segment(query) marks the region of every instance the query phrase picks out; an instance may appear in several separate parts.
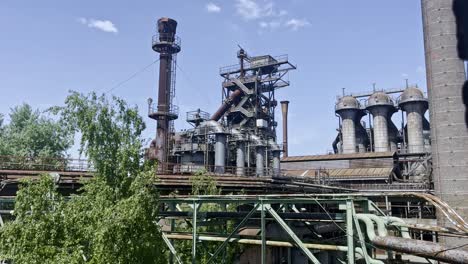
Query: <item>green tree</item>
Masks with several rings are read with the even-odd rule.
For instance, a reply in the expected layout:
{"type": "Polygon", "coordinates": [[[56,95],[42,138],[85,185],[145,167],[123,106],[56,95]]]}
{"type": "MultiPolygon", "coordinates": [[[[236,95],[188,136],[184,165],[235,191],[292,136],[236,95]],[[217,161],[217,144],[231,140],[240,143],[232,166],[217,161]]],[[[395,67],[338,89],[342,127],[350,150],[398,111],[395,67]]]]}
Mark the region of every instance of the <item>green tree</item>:
{"type": "Polygon", "coordinates": [[[116,98],[109,100],[93,93],[87,96],[74,92],[67,97],[64,107],[53,108],[54,113],[60,114],[60,124],[68,131],[78,132],[81,136],[80,149],[90,160],[96,171],[95,177],[84,184],[80,194],[69,197],[67,201],[56,192],[55,186],[50,178],[45,176],[38,182],[26,182],[20,190],[15,206],[15,220],[7,224],[0,232],[0,258],[10,259],[18,263],[167,263],[165,249],[162,240],[159,226],[156,221],[158,212],[158,194],[154,187],[154,165],[143,161],[141,133],[145,126],[136,108],[129,107],[123,100],[116,98]],[[33,234],[33,240],[27,242],[27,237],[33,234]]]}
{"type": "Polygon", "coordinates": [[[18,156],[31,158],[42,157],[50,157],[61,158],[66,156],[66,151],[71,147],[73,140],[72,135],[58,122],[49,117],[46,113],[42,113],[38,110],[33,110],[31,106],[27,104],[14,107],[9,114],[10,122],[2,126],[3,116],[0,116],[0,155],[18,156]]]}
{"type": "MultiPolygon", "coordinates": [[[[205,170],[199,170],[191,179],[192,189],[191,194],[195,196],[204,195],[221,195],[222,191],[217,185],[216,179],[207,174],[205,170]]],[[[222,244],[218,242],[200,241],[197,244],[197,263],[208,263],[208,261],[217,248],[222,244]]],[[[229,243],[224,252],[220,253],[216,258],[215,263],[234,263],[240,254],[243,248],[239,245],[234,243],[229,243]]],[[[202,233],[220,233],[227,236],[235,227],[235,223],[232,221],[224,221],[226,222],[211,225],[201,226],[197,228],[197,232],[202,233]]],[[[192,240],[187,240],[183,241],[176,241],[175,245],[176,249],[184,263],[190,263],[191,261],[192,240]]],[[[199,209],[200,212],[236,211],[236,204],[226,204],[222,206],[218,204],[203,203],[199,209]]],[[[192,232],[192,226],[189,222],[183,221],[176,221],[176,231],[187,232],[192,232]]],[[[189,210],[187,205],[184,210],[189,210]]]]}

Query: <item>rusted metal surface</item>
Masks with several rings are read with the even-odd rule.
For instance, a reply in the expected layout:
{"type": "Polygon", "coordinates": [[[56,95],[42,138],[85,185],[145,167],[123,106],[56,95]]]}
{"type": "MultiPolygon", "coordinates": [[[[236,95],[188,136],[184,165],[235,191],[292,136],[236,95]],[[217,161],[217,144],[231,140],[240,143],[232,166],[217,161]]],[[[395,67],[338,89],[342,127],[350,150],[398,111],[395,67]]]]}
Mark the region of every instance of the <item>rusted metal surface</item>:
{"type": "Polygon", "coordinates": [[[231,94],[223,103],[217,111],[212,115],[210,119],[216,121],[218,121],[229,109],[232,105],[238,102],[240,98],[244,93],[239,89],[238,89],[232,93],[231,94]]]}
{"type": "Polygon", "coordinates": [[[450,248],[434,243],[430,242],[404,238],[387,236],[388,237],[382,237],[376,236],[372,241],[373,244],[381,248],[393,250],[399,252],[416,255],[419,256],[449,263],[468,263],[468,251],[463,249],[455,248],[450,248]]]}
{"type": "Polygon", "coordinates": [[[289,101],[281,101],[282,116],[283,130],[283,158],[289,157],[288,156],[288,109],[289,101]]]}

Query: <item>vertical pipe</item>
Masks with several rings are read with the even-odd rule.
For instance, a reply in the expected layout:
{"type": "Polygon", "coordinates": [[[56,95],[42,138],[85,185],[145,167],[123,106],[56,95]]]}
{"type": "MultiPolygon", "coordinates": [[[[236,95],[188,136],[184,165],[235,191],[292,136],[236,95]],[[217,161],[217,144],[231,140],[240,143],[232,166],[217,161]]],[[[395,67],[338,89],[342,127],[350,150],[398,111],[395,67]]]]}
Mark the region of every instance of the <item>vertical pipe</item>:
{"type": "Polygon", "coordinates": [[[347,200],[346,203],[346,227],[347,243],[348,253],[347,251],[348,262],[349,264],[353,264],[355,263],[354,242],[354,238],[353,217],[352,212],[353,214],[352,208],[352,204],[351,200],[347,200]]]}
{"type": "Polygon", "coordinates": [[[281,151],[279,150],[273,150],[272,153],[272,160],[273,176],[279,176],[281,171],[280,156],[281,151]]]}
{"type": "Polygon", "coordinates": [[[289,101],[281,101],[282,116],[283,126],[283,157],[288,157],[288,109],[289,101]]]}
{"type": "Polygon", "coordinates": [[[265,154],[265,147],[263,146],[257,146],[256,149],[256,176],[264,176],[265,174],[264,166],[265,154]]]}
{"type": "MultiPolygon", "coordinates": [[[[465,123],[465,108],[463,102],[462,88],[466,78],[464,64],[458,57],[455,18],[452,10],[453,0],[421,0],[423,17],[426,63],[429,103],[429,109],[431,121],[431,143],[433,162],[433,173],[435,190],[437,195],[451,206],[464,218],[468,217],[468,189],[466,185],[468,172],[468,165],[466,161],[468,156],[468,130],[465,123]]],[[[443,238],[448,246],[455,246],[463,243],[462,239],[450,238],[443,238]]],[[[450,225],[440,213],[438,217],[439,225],[450,225]]]]}
{"type": "Polygon", "coordinates": [[[245,174],[245,142],[241,141],[238,141],[237,143],[236,154],[236,175],[239,176],[244,176],[245,174]]]}
{"type": "Polygon", "coordinates": [[[225,173],[226,147],[226,135],[221,133],[219,133],[215,135],[215,165],[214,172],[217,173],[225,173]]]}

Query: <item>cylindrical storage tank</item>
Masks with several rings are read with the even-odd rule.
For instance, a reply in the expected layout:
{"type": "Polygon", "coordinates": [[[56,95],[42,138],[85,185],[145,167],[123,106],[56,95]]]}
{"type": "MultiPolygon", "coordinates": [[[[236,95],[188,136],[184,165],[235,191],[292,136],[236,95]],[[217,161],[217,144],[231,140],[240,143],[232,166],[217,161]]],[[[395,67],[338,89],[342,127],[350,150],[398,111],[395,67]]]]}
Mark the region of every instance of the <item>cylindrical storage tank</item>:
{"type": "Polygon", "coordinates": [[[373,118],[373,127],[374,131],[373,135],[374,146],[375,152],[386,152],[390,150],[389,129],[389,121],[392,119],[388,120],[395,111],[395,107],[392,99],[386,93],[382,92],[376,92],[370,96],[368,100],[366,109],[372,114],[373,118]]]}
{"type": "Polygon", "coordinates": [[[342,134],[343,154],[353,153],[357,152],[356,127],[356,118],[360,109],[359,103],[357,99],[351,96],[344,96],[339,99],[335,107],[335,112],[341,117],[342,121],[341,130],[342,134]]]}
{"type": "Polygon", "coordinates": [[[265,146],[257,146],[256,149],[256,176],[265,176],[265,171],[264,167],[265,159],[265,146]]]}
{"type": "Polygon", "coordinates": [[[236,151],[236,175],[239,176],[245,176],[245,142],[241,141],[239,141],[237,142],[236,151]]]}
{"type": "Polygon", "coordinates": [[[219,133],[215,135],[215,165],[214,172],[217,173],[225,173],[225,167],[226,147],[226,134],[222,133],[219,133]]]}
{"type": "Polygon", "coordinates": [[[402,110],[406,112],[407,126],[407,137],[408,153],[421,153],[425,152],[425,148],[423,130],[423,122],[424,114],[428,107],[428,103],[422,91],[416,88],[408,88],[402,93],[399,104],[402,110]]]}

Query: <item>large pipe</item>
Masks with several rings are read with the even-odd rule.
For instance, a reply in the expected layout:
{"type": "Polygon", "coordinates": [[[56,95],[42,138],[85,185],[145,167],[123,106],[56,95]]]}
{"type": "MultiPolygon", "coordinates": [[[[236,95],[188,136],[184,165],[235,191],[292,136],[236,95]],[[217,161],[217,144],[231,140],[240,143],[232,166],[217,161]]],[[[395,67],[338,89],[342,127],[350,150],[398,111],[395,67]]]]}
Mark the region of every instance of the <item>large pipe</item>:
{"type": "MultiPolygon", "coordinates": [[[[463,218],[468,218],[468,192],[466,176],[468,172],[468,130],[465,123],[462,88],[466,79],[464,63],[458,58],[455,17],[452,10],[453,0],[421,0],[422,7],[425,45],[426,66],[431,127],[431,141],[434,185],[436,193],[440,198],[458,210],[463,218]]],[[[442,238],[441,242],[451,246],[463,244],[462,239],[448,238],[442,238]]],[[[445,225],[444,218],[437,214],[441,225],[445,225]]]]}
{"type": "Polygon", "coordinates": [[[273,140],[271,140],[269,141],[269,145],[272,155],[272,174],[274,177],[279,176],[280,176],[281,168],[280,158],[282,150],[280,146],[273,140]]]}
{"type": "Polygon", "coordinates": [[[215,162],[214,173],[225,173],[226,151],[226,132],[224,128],[221,124],[217,122],[212,120],[208,120],[201,123],[195,130],[198,135],[202,135],[215,134],[215,162]]]}
{"type": "Polygon", "coordinates": [[[231,134],[231,140],[235,142],[236,142],[236,175],[239,176],[245,176],[245,152],[246,146],[245,144],[246,140],[246,136],[238,129],[232,129],[231,134]]]}
{"type": "Polygon", "coordinates": [[[226,157],[225,159],[226,149],[226,134],[222,133],[219,133],[215,135],[215,169],[214,173],[225,173],[225,163],[226,157]]]}
{"type": "Polygon", "coordinates": [[[265,170],[264,166],[265,158],[265,147],[263,146],[257,146],[256,149],[256,176],[265,176],[265,170]]]}
{"type": "Polygon", "coordinates": [[[468,251],[459,249],[452,249],[433,242],[423,241],[419,240],[388,236],[384,237],[377,236],[371,242],[378,247],[395,251],[409,254],[431,259],[448,263],[468,263],[468,251]]]}
{"type": "Polygon", "coordinates": [[[288,109],[289,101],[281,101],[282,116],[283,130],[283,157],[288,157],[288,109]]]}
{"type": "Polygon", "coordinates": [[[240,98],[244,93],[239,89],[238,89],[232,93],[231,94],[223,103],[215,113],[211,116],[210,120],[217,121],[227,112],[232,105],[238,102],[240,98]]]}
{"type": "MultiPolygon", "coordinates": [[[[449,263],[468,263],[468,251],[464,250],[447,248],[436,243],[407,238],[409,237],[404,238],[387,236],[387,232],[384,225],[384,221],[377,216],[366,214],[357,214],[356,216],[358,220],[364,223],[366,228],[366,233],[370,241],[375,245],[383,249],[392,250],[398,252],[419,256],[449,263]],[[377,225],[378,229],[378,236],[375,232],[374,221],[377,225]]],[[[390,221],[402,222],[396,220],[396,218],[391,218],[390,221]]]]}

